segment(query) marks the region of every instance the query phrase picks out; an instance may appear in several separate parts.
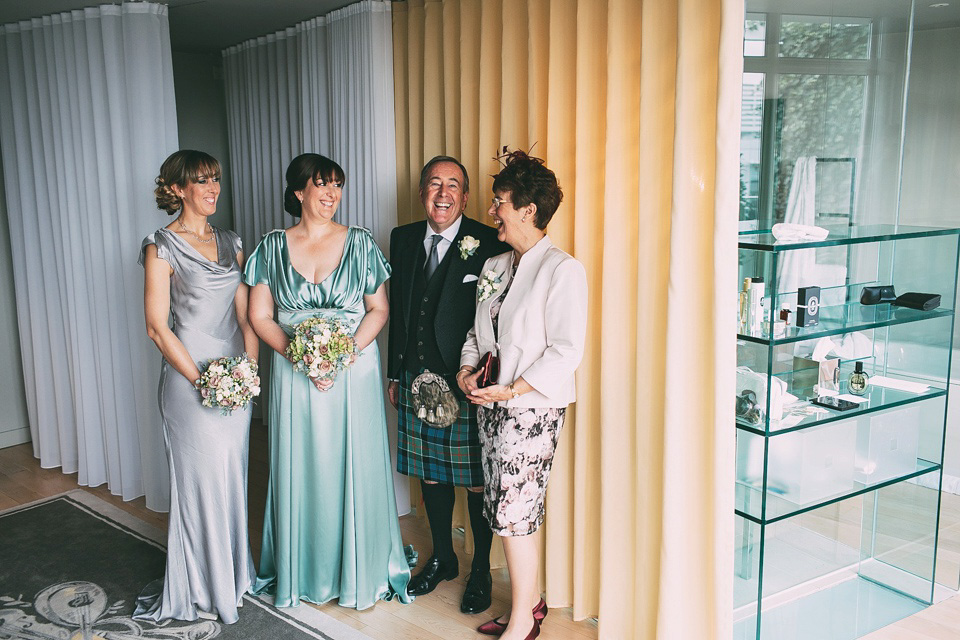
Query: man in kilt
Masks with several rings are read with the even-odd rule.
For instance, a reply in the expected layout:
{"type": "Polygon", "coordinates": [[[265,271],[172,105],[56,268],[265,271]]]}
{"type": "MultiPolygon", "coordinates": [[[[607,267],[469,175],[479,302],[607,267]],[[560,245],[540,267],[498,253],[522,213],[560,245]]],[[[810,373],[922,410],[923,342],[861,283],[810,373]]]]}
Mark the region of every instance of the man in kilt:
{"type": "Polygon", "coordinates": [[[388,356],[389,398],[399,412],[398,471],[421,480],[422,494],[433,541],[433,553],[421,571],[409,583],[408,592],[413,595],[429,594],[442,581],[457,578],[459,568],[452,541],[452,518],[456,486],[467,487],[468,507],[475,548],[471,572],[461,602],[462,613],[478,613],[490,607],[492,586],[489,557],[492,533],[483,514],[483,474],[475,405],[468,403],[456,384],[461,348],[474,320],[477,283],[485,260],[510,248],[497,240],[494,229],[463,215],[468,200],[469,181],[466,169],[454,157],[436,156],[424,165],[420,177],[419,194],[427,219],[395,228],[391,234],[390,327],[388,356]],[[450,426],[436,426],[434,411],[424,408],[423,385],[414,382],[426,371],[443,377],[455,399],[455,418],[450,426]],[[415,400],[413,388],[419,389],[415,400]]]}

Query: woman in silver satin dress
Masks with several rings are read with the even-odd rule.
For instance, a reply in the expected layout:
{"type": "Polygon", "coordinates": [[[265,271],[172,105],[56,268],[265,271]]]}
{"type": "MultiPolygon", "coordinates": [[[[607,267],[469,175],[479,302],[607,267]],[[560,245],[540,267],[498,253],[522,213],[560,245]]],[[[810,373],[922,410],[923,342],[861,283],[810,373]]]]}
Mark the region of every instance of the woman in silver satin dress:
{"type": "Polygon", "coordinates": [[[213,157],[199,151],[180,150],[169,157],[162,165],[156,191],[158,207],[179,216],[169,225],[149,235],[142,243],[140,261],[145,269],[145,315],[148,334],[164,355],[158,395],[172,486],[165,577],[148,585],[138,600],[135,618],[157,622],[168,619],[190,620],[219,617],[225,623],[237,622],[239,602],[256,577],[248,540],[246,488],[250,406],[224,417],[218,409],[203,407],[195,383],[201,375],[197,363],[224,356],[257,355],[259,343],[246,318],[248,287],[240,282],[244,261],[239,237],[233,232],[213,228],[206,219],[215,212],[220,189],[220,165],[213,157]],[[170,313],[174,319],[172,331],[167,324],[170,313]]]}

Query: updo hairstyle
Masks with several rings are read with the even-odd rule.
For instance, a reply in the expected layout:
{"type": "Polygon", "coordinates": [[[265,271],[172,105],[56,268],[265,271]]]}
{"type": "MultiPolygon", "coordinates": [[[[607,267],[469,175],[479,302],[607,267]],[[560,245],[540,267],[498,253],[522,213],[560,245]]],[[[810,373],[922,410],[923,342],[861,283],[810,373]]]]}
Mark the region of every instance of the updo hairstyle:
{"type": "Polygon", "coordinates": [[[294,158],[289,165],[285,173],[286,185],[284,196],[284,209],[293,216],[299,218],[302,214],[302,205],[295,192],[305,190],[308,180],[329,182],[338,182],[342,188],[345,181],[345,175],[343,169],[334,161],[322,155],[314,153],[305,153],[294,158]]]}
{"type": "Polygon", "coordinates": [[[546,167],[542,159],[531,156],[520,150],[505,153],[498,158],[503,162],[504,168],[494,176],[493,192],[509,192],[514,209],[519,209],[532,203],[536,205],[534,224],[539,230],[545,230],[562,200],[563,194],[554,172],[546,167]]]}
{"type": "Polygon", "coordinates": [[[156,181],[157,186],[155,193],[158,208],[166,211],[170,215],[176,214],[183,206],[183,200],[173,192],[172,186],[176,185],[181,188],[185,188],[189,182],[197,182],[200,176],[219,179],[221,175],[221,166],[218,160],[206,153],[194,150],[180,150],[170,155],[163,163],[156,181]]]}

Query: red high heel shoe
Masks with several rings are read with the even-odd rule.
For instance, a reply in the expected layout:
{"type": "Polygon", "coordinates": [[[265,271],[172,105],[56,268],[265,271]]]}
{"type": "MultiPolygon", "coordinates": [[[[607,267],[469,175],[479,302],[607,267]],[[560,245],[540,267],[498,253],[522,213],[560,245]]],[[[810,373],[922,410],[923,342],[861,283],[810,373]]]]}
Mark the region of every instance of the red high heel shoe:
{"type": "MultiPolygon", "coordinates": [[[[496,636],[502,635],[506,629],[507,623],[500,622],[499,617],[492,620],[479,626],[477,629],[479,633],[487,635],[496,636]]],[[[535,627],[536,635],[528,635],[528,640],[531,640],[539,635],[539,625],[548,613],[548,608],[544,599],[542,597],[540,601],[533,609],[533,616],[536,624],[535,627]]],[[[532,629],[531,634],[535,633],[532,629]]]]}
{"type": "Polygon", "coordinates": [[[540,635],[541,625],[541,621],[535,618],[534,619],[534,623],[530,633],[526,636],[525,640],[533,640],[540,635]]]}

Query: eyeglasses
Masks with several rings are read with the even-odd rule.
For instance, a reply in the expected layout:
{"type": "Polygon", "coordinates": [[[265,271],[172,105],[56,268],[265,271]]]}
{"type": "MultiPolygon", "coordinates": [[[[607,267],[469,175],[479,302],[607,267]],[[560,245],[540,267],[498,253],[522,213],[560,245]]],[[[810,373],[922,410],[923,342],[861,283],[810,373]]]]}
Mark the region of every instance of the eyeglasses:
{"type": "Polygon", "coordinates": [[[503,204],[513,204],[509,201],[498,197],[492,197],[492,207],[495,209],[499,209],[499,206],[503,204]]]}

